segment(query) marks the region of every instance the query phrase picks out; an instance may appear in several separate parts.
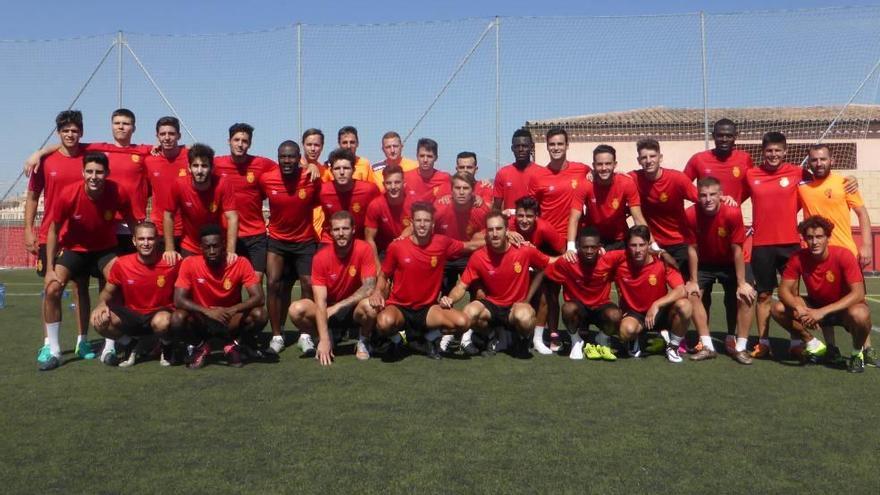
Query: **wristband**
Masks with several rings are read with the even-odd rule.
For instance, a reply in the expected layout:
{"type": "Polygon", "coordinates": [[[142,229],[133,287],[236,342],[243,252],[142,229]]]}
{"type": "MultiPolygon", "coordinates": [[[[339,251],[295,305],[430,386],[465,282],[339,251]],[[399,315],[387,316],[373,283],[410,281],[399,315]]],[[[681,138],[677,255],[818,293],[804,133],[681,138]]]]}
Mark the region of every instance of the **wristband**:
{"type": "Polygon", "coordinates": [[[567,244],[567,250],[570,251],[575,252],[576,250],[576,245],[574,241],[568,241],[567,244]]]}

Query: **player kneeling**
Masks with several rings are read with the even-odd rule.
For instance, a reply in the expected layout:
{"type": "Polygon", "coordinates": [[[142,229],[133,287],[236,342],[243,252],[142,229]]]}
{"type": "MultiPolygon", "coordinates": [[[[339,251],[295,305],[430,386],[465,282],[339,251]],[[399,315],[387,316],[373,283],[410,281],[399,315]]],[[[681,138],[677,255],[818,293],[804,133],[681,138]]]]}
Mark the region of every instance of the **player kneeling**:
{"type": "Polygon", "coordinates": [[[316,357],[322,365],[330,365],[334,357],[333,348],[351,328],[360,328],[356,351],[357,360],[366,360],[370,358],[368,341],[376,322],[376,311],[369,303],[368,297],[375,287],[377,270],[373,250],[366,241],[354,238],[354,217],[346,210],[333,213],[330,219],[330,233],[334,245],[323,247],[314,257],[312,268],[312,288],[314,300],[305,298],[291,304],[289,310],[290,319],[303,333],[300,339],[300,345],[307,352],[316,352],[312,338],[317,336],[318,342],[316,357]]]}
{"type": "Polygon", "coordinates": [[[268,318],[263,306],[265,299],[260,279],[247,259],[243,257],[230,256],[228,260],[222,230],[218,225],[210,224],[203,227],[200,232],[200,246],[201,254],[183,259],[175,286],[174,299],[176,310],[172,316],[172,327],[178,328],[188,345],[188,366],[193,369],[201,368],[206,364],[212,350],[207,338],[216,337],[225,341],[224,354],[229,365],[237,367],[242,366],[241,350],[253,356],[256,352],[240,345],[240,339],[252,336],[264,327],[268,318]],[[248,299],[243,302],[241,294],[243,286],[248,294],[248,299]]]}
{"type": "MultiPolygon", "coordinates": [[[[463,298],[471,284],[480,280],[485,297],[470,302],[463,310],[470,320],[470,327],[487,337],[492,329],[505,328],[513,329],[523,339],[517,347],[521,353],[528,353],[528,338],[532,336],[536,325],[536,312],[528,301],[541,285],[542,277],[537,276],[530,288],[530,269],[543,270],[551,259],[531,245],[513,246],[508,239],[507,219],[501,212],[493,211],[485,219],[487,245],[474,252],[469,259],[461,278],[447,296],[441,297],[439,301],[441,308],[450,309],[463,298]]],[[[474,355],[479,353],[466,332],[463,336],[461,344],[465,354],[474,355]]]]}
{"type": "Polygon", "coordinates": [[[862,373],[865,367],[863,349],[871,328],[870,310],[865,301],[865,287],[861,268],[855,256],[846,248],[827,245],[834,226],[829,220],[820,216],[812,216],[800,223],[797,229],[808,246],[794,254],[789,260],[784,270],[779,290],[780,302],[775,302],[771,309],[772,317],[794,336],[800,335],[805,342],[804,357],[811,360],[833,360],[825,345],[810,332],[842,325],[852,336],[852,355],[847,369],[852,373],[862,373]],[[807,291],[807,299],[799,295],[798,282],[802,277],[807,291]]]}
{"type": "Polygon", "coordinates": [[[136,349],[137,338],[152,334],[159,338],[161,345],[161,365],[168,366],[176,363],[171,326],[174,284],[177,278],[179,265],[171,265],[164,261],[156,249],[157,226],[149,221],[137,225],[134,230],[134,246],[138,252],[118,257],[109,272],[107,281],[99,296],[99,303],[91,314],[91,321],[97,332],[106,338],[114,340],[128,356],[119,363],[120,368],[134,365],[137,357],[136,349]]]}
{"type": "Polygon", "coordinates": [[[678,349],[687,329],[692,313],[692,307],[687,297],[682,276],[679,272],[649,253],[650,234],[646,226],[639,225],[629,229],[625,239],[626,247],[625,251],[612,251],[604,255],[603,259],[607,262],[620,294],[620,303],[624,312],[620,325],[620,338],[631,345],[629,352],[632,357],[641,357],[639,337],[645,330],[661,330],[666,329],[670,331],[666,349],[666,358],[673,363],[679,363],[683,361],[678,349]]]}

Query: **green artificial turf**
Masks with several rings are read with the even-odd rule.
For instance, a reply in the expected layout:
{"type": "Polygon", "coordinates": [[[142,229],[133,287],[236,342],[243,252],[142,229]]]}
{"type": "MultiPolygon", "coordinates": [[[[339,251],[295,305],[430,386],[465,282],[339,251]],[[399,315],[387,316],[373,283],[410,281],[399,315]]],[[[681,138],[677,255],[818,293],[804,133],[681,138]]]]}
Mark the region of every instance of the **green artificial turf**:
{"type": "MultiPolygon", "coordinates": [[[[724,355],[711,362],[672,365],[659,356],[614,362],[573,362],[563,357],[446,359],[436,362],[414,354],[398,363],[358,362],[346,346],[331,368],[322,368],[312,359],[300,359],[297,347],[287,348],[278,364],[253,363],[237,370],[217,362],[197,371],[145,361],[129,369],[110,368],[95,361],[72,360],[74,333],[68,308],[61,334],[66,363],[56,371],[39,373],[34,360],[40,343],[39,281],[30,271],[0,273],[7,288],[7,306],[0,313],[2,359],[0,363],[0,477],[3,493],[357,493],[420,492],[445,493],[497,492],[558,493],[763,493],[820,492],[877,493],[880,488],[878,413],[880,409],[880,369],[870,368],[860,376],[821,366],[802,367],[784,359],[740,366],[724,355]]],[[[773,349],[783,357],[788,342],[780,328],[772,324],[773,349]]],[[[711,308],[715,328],[723,328],[720,293],[711,308]]],[[[848,355],[849,337],[840,329],[836,335],[844,353],[848,355]]],[[[868,293],[880,293],[880,282],[870,280],[868,293]]]]}

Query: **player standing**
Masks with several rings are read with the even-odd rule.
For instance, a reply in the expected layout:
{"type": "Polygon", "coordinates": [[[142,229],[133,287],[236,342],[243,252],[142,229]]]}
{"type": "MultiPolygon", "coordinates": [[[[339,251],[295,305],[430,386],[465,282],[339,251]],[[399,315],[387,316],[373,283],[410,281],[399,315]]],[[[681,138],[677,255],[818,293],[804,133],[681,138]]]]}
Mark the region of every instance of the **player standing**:
{"type": "Polygon", "coordinates": [[[400,167],[405,172],[418,169],[418,163],[414,160],[403,156],[403,151],[404,147],[400,135],[394,131],[388,131],[382,137],[381,143],[382,149],[385,159],[376,163],[372,164],[372,169],[377,185],[384,191],[384,169],[390,165],[394,165],[400,167]]]}
{"type": "MultiPolygon", "coordinates": [[[[157,250],[164,251],[164,214],[170,202],[170,193],[174,183],[178,177],[186,177],[189,171],[187,147],[178,144],[181,137],[179,120],[175,117],[167,116],[159,119],[156,124],[156,133],[159,145],[159,154],[146,156],[145,161],[148,179],[152,193],[150,220],[157,228],[158,243],[157,250]]],[[[175,249],[179,251],[179,244],[182,234],[182,223],[179,215],[174,215],[174,223],[173,238],[175,242],[175,249]]]]}
{"type": "Polygon", "coordinates": [[[513,214],[513,209],[516,201],[520,198],[528,195],[530,180],[533,175],[543,173],[544,169],[532,161],[534,150],[534,143],[530,132],[524,129],[518,129],[513,134],[511,147],[514,157],[514,162],[499,169],[495,177],[493,189],[494,198],[493,209],[503,211],[508,214],[513,214]]]}
{"type": "Polygon", "coordinates": [[[355,238],[364,239],[364,230],[367,207],[373,199],[380,196],[379,188],[370,181],[358,180],[352,177],[355,155],[347,150],[339,148],[330,153],[328,160],[330,164],[333,177],[332,183],[323,185],[320,192],[319,199],[325,220],[322,230],[321,243],[331,243],[329,219],[338,211],[345,210],[351,212],[355,220],[355,238]]]}
{"type": "Polygon", "coordinates": [[[422,201],[433,203],[440,198],[451,194],[451,178],[449,174],[435,168],[436,162],[439,156],[437,142],[429,138],[420,138],[417,144],[417,152],[418,168],[404,173],[404,187],[408,199],[413,202],[422,201]]]}
{"type": "Polygon", "coordinates": [[[368,205],[365,221],[365,239],[377,255],[381,262],[389,245],[395,239],[408,236],[411,232],[410,204],[405,195],[403,182],[404,172],[399,165],[388,165],[383,170],[384,194],[372,200],[368,205]]]}

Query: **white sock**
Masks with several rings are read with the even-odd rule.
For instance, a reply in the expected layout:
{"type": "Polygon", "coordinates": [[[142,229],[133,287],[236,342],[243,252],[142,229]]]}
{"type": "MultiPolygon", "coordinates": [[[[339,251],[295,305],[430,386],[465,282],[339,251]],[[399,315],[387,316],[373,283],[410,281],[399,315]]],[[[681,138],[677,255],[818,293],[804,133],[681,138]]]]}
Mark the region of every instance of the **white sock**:
{"type": "Polygon", "coordinates": [[[745,351],[747,347],[748,338],[741,338],[737,337],[735,347],[737,352],[745,351]]]}
{"type": "Polygon", "coordinates": [[[46,327],[48,345],[50,346],[50,351],[53,355],[57,356],[61,355],[59,335],[60,331],[60,322],[55,322],[53,323],[46,323],[45,327],[46,327]]]}
{"type": "Polygon", "coordinates": [[[105,343],[102,352],[102,356],[109,354],[111,351],[115,351],[115,340],[111,339],[105,338],[105,343]]]}
{"type": "Polygon", "coordinates": [[[770,347],[770,345],[769,338],[760,338],[759,340],[759,344],[760,344],[763,346],[770,347]]]}
{"type": "Polygon", "coordinates": [[[470,329],[468,330],[462,334],[461,341],[461,347],[465,347],[470,344],[472,343],[472,338],[474,331],[470,329]]]}
{"type": "Polygon", "coordinates": [[[700,341],[703,345],[703,347],[714,352],[715,352],[715,350],[713,342],[711,337],[709,336],[700,336],[700,341]]]}
{"type": "Polygon", "coordinates": [[[533,339],[533,343],[536,345],[541,344],[539,345],[544,345],[543,340],[543,336],[545,327],[541,326],[536,326],[534,330],[533,339]]]}
{"type": "Polygon", "coordinates": [[[813,338],[813,339],[806,343],[806,349],[810,351],[815,351],[822,347],[822,342],[817,338],[813,338]]]}
{"type": "Polygon", "coordinates": [[[610,345],[610,337],[606,334],[601,331],[595,336],[595,343],[600,346],[609,347],[610,345]]]}
{"type": "Polygon", "coordinates": [[[77,335],[77,344],[79,344],[83,342],[85,340],[86,336],[87,335],[81,334],[79,335],[77,335]]]}
{"type": "Polygon", "coordinates": [[[669,344],[677,349],[682,341],[683,337],[675,335],[676,334],[669,334],[669,344]]]}
{"type": "Polygon", "coordinates": [[[659,333],[664,340],[668,343],[672,342],[671,341],[670,334],[667,330],[661,330],[659,333]]]}
{"type": "MultiPolygon", "coordinates": [[[[584,342],[582,338],[579,334],[579,332],[569,333],[571,342],[573,348],[578,347],[582,347],[584,342]]],[[[602,335],[601,331],[599,335],[602,335]]]]}
{"type": "Polygon", "coordinates": [[[397,344],[401,344],[402,340],[400,334],[398,333],[394,333],[393,335],[389,337],[389,339],[392,343],[397,344]]]}
{"type": "Polygon", "coordinates": [[[131,337],[127,335],[124,335],[118,339],[118,341],[121,345],[126,346],[132,341],[131,337]]]}
{"type": "Polygon", "coordinates": [[[442,336],[441,332],[435,329],[433,329],[426,333],[424,337],[425,337],[425,340],[430,342],[435,341],[440,338],[442,336]]]}
{"type": "Polygon", "coordinates": [[[48,337],[44,337],[44,345],[49,345],[49,341],[48,337]]]}
{"type": "Polygon", "coordinates": [[[440,340],[440,349],[445,352],[448,348],[453,339],[453,335],[449,334],[445,335],[443,335],[440,340]]]}
{"type": "MultiPolygon", "coordinates": [[[[791,339],[789,348],[794,348],[799,346],[803,346],[804,342],[800,339],[791,339]]],[[[809,343],[808,346],[809,348],[809,343]]]]}

